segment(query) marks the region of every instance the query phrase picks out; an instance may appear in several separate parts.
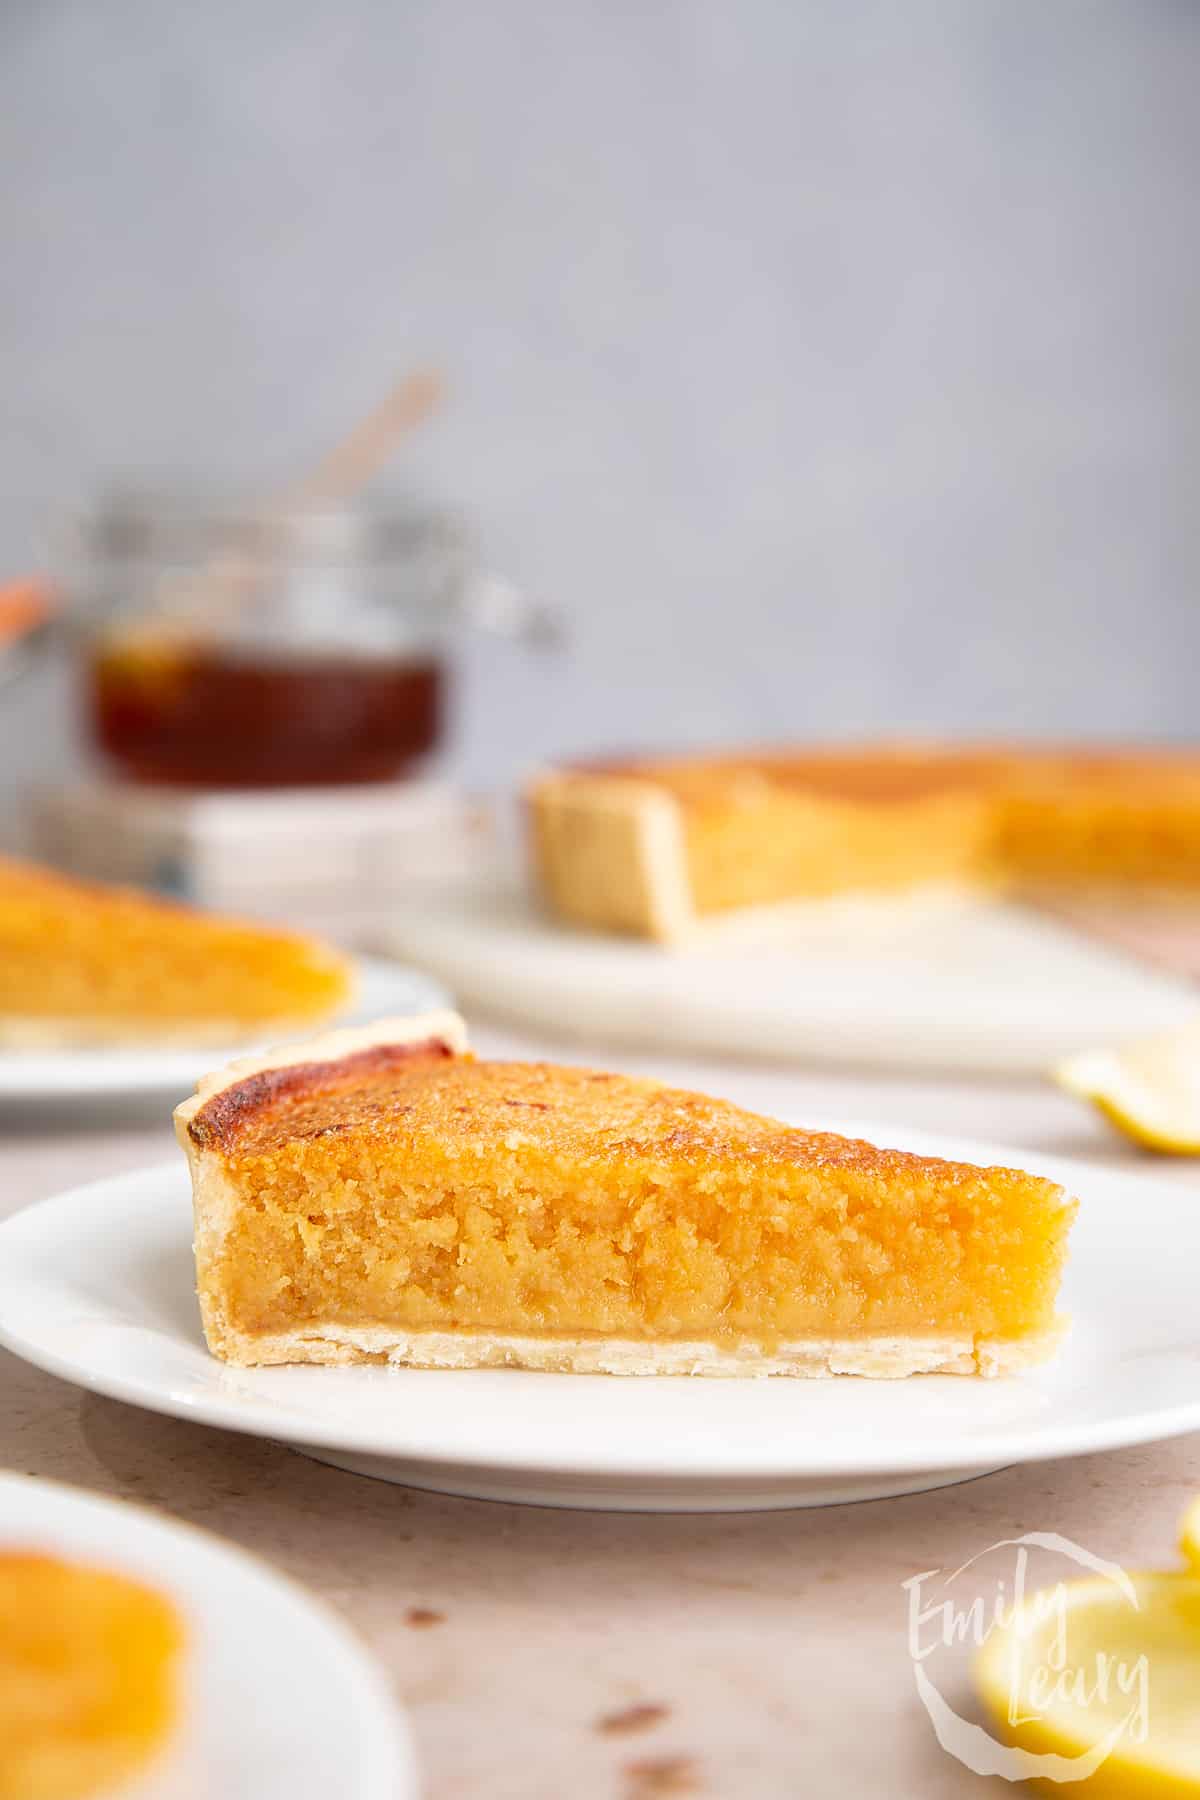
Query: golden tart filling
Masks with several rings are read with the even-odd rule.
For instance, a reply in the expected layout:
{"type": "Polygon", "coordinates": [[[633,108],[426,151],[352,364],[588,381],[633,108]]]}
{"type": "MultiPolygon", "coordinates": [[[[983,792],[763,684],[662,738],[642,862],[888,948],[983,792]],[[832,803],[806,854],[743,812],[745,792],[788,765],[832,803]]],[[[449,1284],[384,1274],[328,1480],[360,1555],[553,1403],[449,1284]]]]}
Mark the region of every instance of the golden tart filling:
{"type": "Polygon", "coordinates": [[[946,1162],[782,1124],[721,1101],[646,1080],[570,1066],[477,1061],[468,1054],[461,1020],[443,1013],[333,1035],[211,1076],[175,1116],[194,1179],[198,1289],[209,1348],[231,1362],[387,1360],[430,1366],[493,1364],[631,1372],[905,1374],[927,1369],[991,1373],[1050,1353],[1058,1334],[1055,1303],[1074,1206],[1055,1183],[1018,1171],[946,1162]]]}
{"type": "Polygon", "coordinates": [[[897,892],[927,883],[1014,889],[1161,888],[1194,892],[1200,888],[1200,752],[1186,749],[1107,750],[881,744],[610,761],[549,770],[532,781],[527,794],[534,866],[551,909],[579,925],[668,939],[683,935],[699,921],[738,909],[851,892],[897,892]]]}
{"type": "Polygon", "coordinates": [[[229,1043],[261,1032],[314,1026],[336,1013],[351,997],[353,982],[349,961],[317,938],[206,913],[135,890],[78,881],[39,866],[0,858],[0,1045],[27,1046],[128,1041],[229,1043]]]}

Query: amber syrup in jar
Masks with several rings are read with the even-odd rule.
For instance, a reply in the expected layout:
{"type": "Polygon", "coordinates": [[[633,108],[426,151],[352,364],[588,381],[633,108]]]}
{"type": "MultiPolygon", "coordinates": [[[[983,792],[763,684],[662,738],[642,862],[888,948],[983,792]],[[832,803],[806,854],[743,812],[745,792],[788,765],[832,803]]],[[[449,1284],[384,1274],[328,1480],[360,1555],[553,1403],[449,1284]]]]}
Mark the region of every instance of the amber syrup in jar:
{"type": "Polygon", "coordinates": [[[442,661],[427,653],[377,651],[371,655],[325,650],[296,655],[263,647],[199,644],[143,633],[102,640],[92,646],[85,674],[86,702],[95,742],[124,775],[146,783],[224,788],[288,787],[379,782],[405,774],[440,741],[445,681],[442,661]]]}

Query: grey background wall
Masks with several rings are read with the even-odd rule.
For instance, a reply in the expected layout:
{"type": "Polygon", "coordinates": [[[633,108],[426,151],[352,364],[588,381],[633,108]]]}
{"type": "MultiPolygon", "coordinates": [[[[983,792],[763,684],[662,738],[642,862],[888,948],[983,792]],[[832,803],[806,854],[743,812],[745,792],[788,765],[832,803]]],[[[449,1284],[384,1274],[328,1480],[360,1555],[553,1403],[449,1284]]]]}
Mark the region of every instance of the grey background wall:
{"type": "MultiPolygon", "coordinates": [[[[304,463],[410,361],[437,357],[452,377],[452,406],[410,453],[408,477],[473,512],[493,562],[570,615],[571,650],[554,666],[481,644],[469,650],[461,698],[460,757],[473,776],[501,780],[538,753],[615,743],[924,728],[1173,736],[1196,732],[1199,635],[1195,515],[1200,7],[1170,0],[741,0],[340,0],[6,0],[0,11],[0,562],[14,573],[28,556],[30,503],[72,498],[115,470],[260,483],[304,463]]],[[[0,759],[9,776],[69,757],[53,676],[0,699],[0,759]]]]}

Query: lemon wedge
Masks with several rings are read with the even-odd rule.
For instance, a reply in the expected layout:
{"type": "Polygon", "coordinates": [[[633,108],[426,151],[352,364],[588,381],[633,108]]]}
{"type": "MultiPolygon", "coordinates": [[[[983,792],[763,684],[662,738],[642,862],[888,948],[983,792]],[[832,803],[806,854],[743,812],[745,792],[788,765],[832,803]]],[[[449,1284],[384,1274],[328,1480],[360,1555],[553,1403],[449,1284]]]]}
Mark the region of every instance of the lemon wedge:
{"type": "Polygon", "coordinates": [[[1200,1795],[1200,1579],[1188,1574],[1138,1573],[1119,1586],[1105,1577],[1066,1583],[1026,1600],[993,1629],[977,1655],[974,1672],[979,1695],[1006,1742],[1023,1753],[1020,1774],[1041,1793],[1136,1800],[1194,1800],[1200,1795]]]}
{"type": "Polygon", "coordinates": [[[1200,1155],[1200,1024],[1200,1020],[1173,1032],[1142,1040],[1119,1050],[1094,1050],[1071,1057],[1053,1072],[1060,1086],[1097,1106],[1121,1132],[1139,1144],[1160,1152],[1183,1155],[1200,1155]]]}
{"type": "Polygon", "coordinates": [[[1189,1507],[1183,1517],[1180,1530],[1180,1548],[1193,1574],[1200,1576],[1200,1496],[1189,1507]]]}

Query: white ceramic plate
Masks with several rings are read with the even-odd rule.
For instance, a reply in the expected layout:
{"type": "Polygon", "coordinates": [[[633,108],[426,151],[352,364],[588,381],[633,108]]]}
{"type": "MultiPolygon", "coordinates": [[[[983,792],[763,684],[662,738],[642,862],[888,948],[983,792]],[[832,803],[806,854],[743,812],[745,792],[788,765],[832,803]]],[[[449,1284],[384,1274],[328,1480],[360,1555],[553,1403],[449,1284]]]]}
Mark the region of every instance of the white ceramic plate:
{"type": "Polygon", "coordinates": [[[243,1552],[205,1533],[156,1513],[67,1487],[17,1475],[0,1475],[0,1546],[42,1548],[142,1577],[171,1596],[183,1615],[188,1638],[184,1714],[174,1743],[129,1794],[143,1800],[260,1800],[283,1795],[296,1800],[412,1800],[418,1789],[408,1731],[379,1671],[343,1624],[296,1586],[243,1552]]]}
{"type": "Polygon", "coordinates": [[[545,917],[523,892],[480,879],[434,897],[420,893],[396,903],[379,941],[448,984],[465,1009],[508,1019],[546,1035],[651,1048],[854,1066],[1036,1073],[1077,1050],[1171,1028],[1196,1014],[1196,987],[1025,907],[932,889],[905,896],[843,898],[762,909],[704,926],[687,945],[671,946],[562,928],[545,917]]]}
{"type": "Polygon", "coordinates": [[[1168,1184],[1054,1158],[854,1120],[839,1128],[883,1142],[975,1162],[1029,1163],[1082,1198],[1063,1299],[1074,1328],[1060,1356],[1039,1371],[998,1381],[929,1376],[902,1382],[604,1378],[498,1371],[448,1372],[369,1367],[232,1369],[207,1356],[193,1293],[189,1191],[183,1161],[73,1191],[28,1209],[0,1228],[0,1342],[60,1377],[140,1406],[306,1447],[325,1459],[405,1483],[473,1495],[564,1505],[699,1510],[809,1504],[911,1491],[1011,1464],[1128,1445],[1200,1428],[1200,1325],[1195,1272],[1200,1263],[1200,1208],[1168,1184]]]}
{"type": "MultiPolygon", "coordinates": [[[[64,1102],[166,1095],[181,1098],[191,1091],[200,1075],[255,1048],[244,1042],[239,1045],[192,1048],[176,1045],[161,1048],[144,1045],[73,1048],[38,1051],[0,1050],[0,1105],[17,1102],[64,1102]]],[[[391,1014],[407,1014],[449,1004],[445,989],[431,978],[395,962],[372,958],[358,959],[359,989],[354,1006],[332,1024],[347,1025],[391,1014]]]]}

